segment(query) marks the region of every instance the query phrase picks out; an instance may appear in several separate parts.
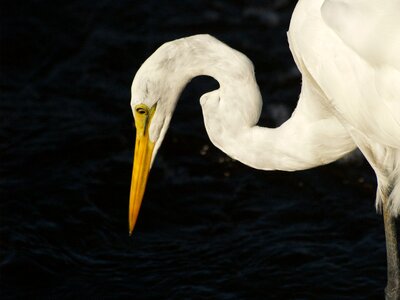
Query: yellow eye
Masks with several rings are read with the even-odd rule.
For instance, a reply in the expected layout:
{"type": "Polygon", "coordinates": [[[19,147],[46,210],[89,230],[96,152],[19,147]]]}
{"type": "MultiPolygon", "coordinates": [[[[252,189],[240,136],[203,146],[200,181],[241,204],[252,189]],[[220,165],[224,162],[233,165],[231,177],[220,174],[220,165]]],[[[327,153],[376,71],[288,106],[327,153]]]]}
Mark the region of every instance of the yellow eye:
{"type": "Polygon", "coordinates": [[[147,114],[147,110],[145,108],[141,107],[137,107],[136,110],[136,112],[142,115],[147,114]]]}

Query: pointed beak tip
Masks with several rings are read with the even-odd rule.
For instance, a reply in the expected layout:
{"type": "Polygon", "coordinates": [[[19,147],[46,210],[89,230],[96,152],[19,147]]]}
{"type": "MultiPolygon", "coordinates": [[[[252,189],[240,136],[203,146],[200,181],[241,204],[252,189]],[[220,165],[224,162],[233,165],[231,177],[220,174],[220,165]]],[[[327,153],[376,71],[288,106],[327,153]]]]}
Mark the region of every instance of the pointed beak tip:
{"type": "Polygon", "coordinates": [[[135,226],[135,224],[130,223],[129,226],[129,236],[131,237],[133,234],[135,226]]]}

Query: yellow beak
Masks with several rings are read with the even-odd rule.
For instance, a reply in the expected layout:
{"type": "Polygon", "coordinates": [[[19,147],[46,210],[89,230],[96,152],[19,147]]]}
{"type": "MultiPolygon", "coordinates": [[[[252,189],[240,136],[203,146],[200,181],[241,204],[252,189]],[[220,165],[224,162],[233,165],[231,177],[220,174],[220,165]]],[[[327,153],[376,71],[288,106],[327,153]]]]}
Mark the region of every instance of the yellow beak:
{"type": "Polygon", "coordinates": [[[130,194],[129,213],[129,234],[131,235],[135,226],[142,201],[151,164],[152,155],[154,147],[154,143],[149,138],[149,127],[156,108],[155,104],[150,110],[145,104],[140,104],[135,107],[134,115],[135,117],[136,137],[133,168],[130,194]]]}

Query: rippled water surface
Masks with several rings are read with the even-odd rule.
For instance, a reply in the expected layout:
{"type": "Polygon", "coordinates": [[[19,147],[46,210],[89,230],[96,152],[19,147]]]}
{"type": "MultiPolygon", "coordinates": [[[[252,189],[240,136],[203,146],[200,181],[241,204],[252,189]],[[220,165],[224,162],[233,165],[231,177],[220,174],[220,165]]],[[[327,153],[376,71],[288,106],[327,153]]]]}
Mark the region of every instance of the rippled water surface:
{"type": "Polygon", "coordinates": [[[0,284],[1,299],[356,299],[382,299],[386,277],[384,235],[381,217],[374,211],[375,183],[373,172],[359,156],[316,169],[293,173],[256,171],[230,159],[212,145],[205,132],[198,100],[202,94],[216,87],[216,82],[209,78],[199,78],[192,81],[183,94],[164,144],[154,165],[134,237],[128,237],[127,213],[134,137],[133,121],[130,110],[130,83],[138,67],[162,42],[197,33],[210,33],[247,55],[255,63],[257,76],[265,101],[260,124],[277,126],[290,116],[299,95],[300,79],[287,45],[286,32],[295,1],[177,1],[30,1],[10,1],[1,5],[1,128],[0,284]]]}

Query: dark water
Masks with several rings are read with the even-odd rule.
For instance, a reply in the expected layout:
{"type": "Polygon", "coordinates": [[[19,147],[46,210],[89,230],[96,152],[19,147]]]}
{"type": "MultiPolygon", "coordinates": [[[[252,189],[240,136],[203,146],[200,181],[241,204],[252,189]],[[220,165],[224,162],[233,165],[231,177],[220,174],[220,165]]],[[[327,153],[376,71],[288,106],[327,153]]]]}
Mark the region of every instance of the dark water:
{"type": "Polygon", "coordinates": [[[199,1],[31,1],[1,2],[1,179],[0,292],[3,299],[381,299],[386,278],[384,236],[381,218],[374,210],[375,180],[372,172],[362,159],[357,158],[306,171],[293,173],[256,171],[231,160],[210,144],[204,129],[198,100],[203,93],[215,87],[215,82],[207,78],[195,79],[185,91],[164,144],[154,165],[134,238],[128,236],[128,203],[134,136],[133,122],[130,110],[130,83],[137,68],[159,45],[168,40],[197,33],[210,33],[248,55],[256,65],[257,78],[266,102],[261,123],[276,127],[289,116],[299,93],[300,79],[288,49],[285,35],[295,1],[199,1]]]}

